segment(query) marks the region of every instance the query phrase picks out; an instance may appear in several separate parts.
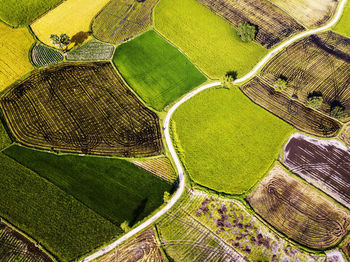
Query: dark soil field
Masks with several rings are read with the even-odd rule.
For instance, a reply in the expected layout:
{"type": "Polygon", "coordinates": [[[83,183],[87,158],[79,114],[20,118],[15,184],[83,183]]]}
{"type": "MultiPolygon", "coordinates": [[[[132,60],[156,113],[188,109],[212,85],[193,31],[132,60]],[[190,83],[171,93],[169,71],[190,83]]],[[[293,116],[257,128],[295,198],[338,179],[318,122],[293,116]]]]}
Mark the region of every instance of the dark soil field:
{"type": "Polygon", "coordinates": [[[95,18],[92,24],[92,30],[95,37],[102,41],[116,44],[127,40],[134,37],[150,28],[152,23],[152,11],[158,0],[148,0],[144,1],[128,0],[111,0],[106,6],[95,18]]]}
{"type": "Polygon", "coordinates": [[[292,35],[302,31],[305,29],[302,25],[298,24],[292,17],[268,1],[264,0],[215,0],[197,0],[230,22],[233,26],[237,27],[239,23],[248,22],[258,27],[258,32],[256,36],[256,41],[267,48],[270,48],[280,42],[292,35]]]}
{"type": "Polygon", "coordinates": [[[287,80],[287,87],[284,92],[303,103],[307,103],[308,96],[314,92],[320,93],[323,98],[323,104],[319,110],[329,115],[333,104],[339,103],[345,107],[345,111],[349,116],[350,112],[350,40],[342,36],[332,32],[327,32],[319,35],[312,35],[293,44],[270,60],[262,70],[261,75],[264,80],[273,85],[278,78],[282,77],[287,80]]]}
{"type": "Polygon", "coordinates": [[[6,261],[41,262],[51,262],[53,261],[50,257],[37,247],[36,248],[35,244],[13,229],[9,227],[5,224],[0,222],[0,261],[6,261]]]}
{"type": "Polygon", "coordinates": [[[287,143],[284,150],[284,157],[283,161],[284,165],[294,173],[297,174],[309,182],[322,190],[345,205],[350,209],[350,149],[345,146],[339,140],[322,140],[300,134],[294,134],[287,143]]]}
{"type": "Polygon", "coordinates": [[[98,262],[135,262],[140,261],[149,262],[164,262],[166,261],[163,257],[162,253],[159,246],[158,246],[156,237],[153,229],[149,228],[144,231],[136,236],[136,237],[117,248],[105,256],[95,261],[98,262]]]}
{"type": "Polygon", "coordinates": [[[10,129],[17,140],[24,145],[53,150],[89,154],[96,154],[122,156],[146,156],[157,155],[161,153],[162,147],[158,116],[142,104],[128,88],[109,62],[96,62],[92,63],[67,63],[34,72],[31,76],[11,88],[0,100],[4,115],[10,129]]]}
{"type": "Polygon", "coordinates": [[[308,247],[321,250],[326,249],[335,245],[347,234],[350,226],[350,214],[338,206],[328,197],[302,181],[289,174],[284,168],[279,165],[275,165],[268,175],[253,191],[247,198],[248,201],[255,211],[278,230],[297,242],[308,247]]]}
{"type": "Polygon", "coordinates": [[[324,137],[331,137],[337,134],[341,126],[341,124],[335,120],[307,107],[283,93],[279,92],[257,77],[255,77],[247,83],[241,86],[241,90],[255,103],[261,106],[298,129],[311,134],[324,137]]]}

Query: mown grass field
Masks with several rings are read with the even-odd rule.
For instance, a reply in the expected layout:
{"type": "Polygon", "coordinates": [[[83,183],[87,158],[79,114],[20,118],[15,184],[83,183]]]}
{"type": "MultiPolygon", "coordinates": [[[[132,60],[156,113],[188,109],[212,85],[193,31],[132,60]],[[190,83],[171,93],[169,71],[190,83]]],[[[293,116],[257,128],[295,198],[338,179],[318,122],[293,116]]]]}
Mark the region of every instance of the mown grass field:
{"type": "Polygon", "coordinates": [[[113,61],[124,78],[128,83],[147,104],[159,111],[163,110],[165,106],[173,102],[186,93],[195,87],[206,81],[206,77],[178,50],[152,30],[145,33],[133,40],[119,46],[116,50],[113,61]]]}
{"type": "Polygon", "coordinates": [[[29,72],[33,67],[29,59],[29,51],[34,41],[33,37],[32,37],[27,28],[17,29],[13,29],[0,22],[0,55],[1,53],[0,62],[0,92],[9,85],[20,77],[29,72]]]}
{"type": "Polygon", "coordinates": [[[345,36],[350,37],[350,2],[348,1],[345,6],[344,9],[342,17],[336,25],[334,29],[337,32],[345,36]]]}
{"type": "Polygon", "coordinates": [[[62,155],[60,156],[53,154],[29,149],[19,146],[12,146],[4,151],[4,153],[59,187],[102,216],[117,224],[121,224],[125,220],[131,224],[136,222],[148,215],[159,206],[163,203],[163,197],[164,191],[171,191],[172,185],[139,168],[127,161],[117,159],[69,155],[62,155]]]}
{"type": "Polygon", "coordinates": [[[66,193],[28,169],[1,153],[0,154],[0,177],[1,181],[0,186],[0,216],[9,221],[39,242],[61,261],[70,261],[88,252],[121,233],[121,229],[96,213],[66,193]]]}
{"type": "Polygon", "coordinates": [[[27,25],[39,16],[54,7],[58,5],[62,0],[5,0],[0,2],[0,19],[6,23],[14,27],[19,27],[27,25]]]}
{"type": "Polygon", "coordinates": [[[53,46],[49,37],[52,34],[60,34],[64,33],[71,37],[72,41],[70,47],[77,44],[80,44],[91,38],[89,35],[90,25],[93,18],[110,0],[102,0],[98,1],[92,0],[66,0],[57,7],[35,21],[31,25],[31,27],[36,36],[45,44],[53,46]]]}
{"type": "Polygon", "coordinates": [[[246,43],[242,42],[237,35],[235,28],[225,20],[215,14],[196,0],[161,0],[154,10],[154,25],[157,30],[174,44],[188,56],[190,60],[194,63],[211,78],[221,78],[227,71],[234,70],[238,71],[238,76],[242,76],[251,70],[254,66],[268,51],[256,42],[246,43]]]}
{"type": "Polygon", "coordinates": [[[181,157],[189,174],[194,181],[202,185],[215,190],[231,194],[242,194],[251,187],[268,169],[278,154],[282,145],[287,139],[293,128],[284,122],[253,103],[236,87],[229,90],[225,89],[210,89],[200,93],[182,105],[174,114],[173,120],[175,124],[175,140],[180,148],[181,157]]]}

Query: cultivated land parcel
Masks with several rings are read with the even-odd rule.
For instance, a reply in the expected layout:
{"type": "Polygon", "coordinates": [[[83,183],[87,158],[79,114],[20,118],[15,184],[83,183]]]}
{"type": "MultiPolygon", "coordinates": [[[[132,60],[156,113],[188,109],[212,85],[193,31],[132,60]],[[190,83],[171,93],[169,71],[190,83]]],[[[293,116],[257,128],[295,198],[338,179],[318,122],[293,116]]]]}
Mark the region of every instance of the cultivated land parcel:
{"type": "Polygon", "coordinates": [[[152,30],[126,43],[119,46],[116,50],[113,61],[122,75],[128,83],[147,104],[159,111],[163,110],[164,107],[177,99],[188,91],[204,82],[206,79],[190,61],[178,50],[152,30]]]}
{"type": "Polygon", "coordinates": [[[229,90],[212,88],[199,94],[181,106],[174,114],[173,120],[175,125],[175,142],[180,147],[179,151],[187,171],[192,179],[199,184],[217,191],[233,194],[241,194],[250,188],[261,178],[278,155],[279,150],[288,137],[293,128],[284,122],[253,103],[236,87],[229,90]]]}
{"type": "Polygon", "coordinates": [[[242,76],[250,70],[268,51],[257,43],[243,43],[237,35],[235,28],[222,18],[218,16],[202,5],[196,0],[163,0],[158,3],[154,10],[154,28],[187,55],[189,59],[193,62],[206,74],[211,78],[220,78],[228,71],[233,70],[237,70],[239,76],[242,76]]]}

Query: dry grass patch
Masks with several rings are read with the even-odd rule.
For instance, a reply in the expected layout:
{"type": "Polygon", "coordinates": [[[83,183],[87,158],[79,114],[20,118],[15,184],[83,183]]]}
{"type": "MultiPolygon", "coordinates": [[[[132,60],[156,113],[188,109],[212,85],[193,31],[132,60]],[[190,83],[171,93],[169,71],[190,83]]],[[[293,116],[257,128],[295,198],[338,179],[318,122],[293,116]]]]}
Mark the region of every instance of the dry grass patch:
{"type": "Polygon", "coordinates": [[[9,85],[20,77],[29,72],[33,67],[29,59],[29,51],[31,47],[34,42],[33,38],[29,32],[27,28],[19,29],[12,29],[0,22],[0,55],[1,53],[0,62],[0,92],[9,85]]]}
{"type": "Polygon", "coordinates": [[[45,44],[53,46],[50,39],[50,34],[60,34],[64,33],[70,36],[72,40],[71,46],[83,43],[85,41],[91,38],[90,36],[90,25],[93,18],[105,4],[106,5],[110,0],[67,0],[38,19],[31,24],[31,27],[36,36],[45,44]]]}
{"type": "Polygon", "coordinates": [[[93,63],[66,63],[46,69],[37,70],[29,77],[9,90],[0,100],[1,106],[10,129],[17,140],[26,145],[40,148],[89,154],[107,154],[121,156],[149,156],[161,154],[162,144],[158,116],[142,104],[128,88],[109,62],[95,62],[93,63]]]}
{"type": "Polygon", "coordinates": [[[274,227],[285,234],[290,238],[301,244],[311,248],[323,250],[331,247],[339,243],[344,236],[348,233],[350,226],[350,214],[343,208],[337,205],[329,197],[288,173],[281,165],[276,164],[269,173],[247,198],[253,209],[274,227]]]}

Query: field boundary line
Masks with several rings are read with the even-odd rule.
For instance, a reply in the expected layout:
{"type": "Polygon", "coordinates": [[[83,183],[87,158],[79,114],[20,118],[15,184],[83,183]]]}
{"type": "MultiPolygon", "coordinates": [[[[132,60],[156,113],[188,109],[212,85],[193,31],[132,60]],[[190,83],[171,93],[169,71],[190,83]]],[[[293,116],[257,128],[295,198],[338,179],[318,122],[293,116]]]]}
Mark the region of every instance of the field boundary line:
{"type": "MultiPolygon", "coordinates": [[[[179,186],[176,192],[166,205],[165,207],[160,210],[153,216],[112,243],[102,248],[84,259],[80,262],[86,262],[91,261],[111,251],[116,247],[136,234],[150,226],[158,219],[170,210],[170,209],[180,198],[185,188],[185,179],[183,167],[177,155],[170,136],[169,128],[170,120],[173,114],[179,106],[197,94],[209,88],[216,86],[220,86],[222,82],[218,81],[212,83],[206,84],[188,93],[172,106],[167,113],[163,126],[165,138],[169,151],[172,157],[179,176],[179,186]]],[[[342,0],[339,4],[334,17],[329,23],[319,28],[306,31],[292,37],[273,49],[246,75],[234,81],[234,84],[240,83],[246,81],[256,74],[261,67],[272,57],[287,46],[300,39],[310,35],[330,28],[336,24],[342,15],[344,7],[347,1],[348,0],[342,0]]]]}

